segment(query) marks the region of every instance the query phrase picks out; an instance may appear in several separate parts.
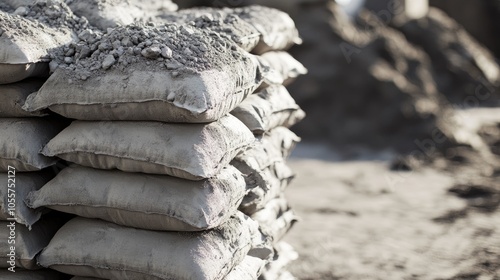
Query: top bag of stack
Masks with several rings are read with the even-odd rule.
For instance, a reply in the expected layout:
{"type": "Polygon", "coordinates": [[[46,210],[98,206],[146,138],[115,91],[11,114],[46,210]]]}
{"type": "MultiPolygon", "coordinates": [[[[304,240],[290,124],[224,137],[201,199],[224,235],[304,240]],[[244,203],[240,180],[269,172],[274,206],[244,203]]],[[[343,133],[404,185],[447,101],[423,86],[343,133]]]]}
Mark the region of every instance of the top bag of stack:
{"type": "Polygon", "coordinates": [[[247,96],[255,91],[262,84],[262,70],[256,58],[241,49],[232,41],[216,33],[183,24],[167,24],[156,26],[151,23],[145,25],[132,25],[111,29],[103,35],[87,30],[79,34],[80,41],[69,46],[68,52],[74,54],[69,57],[62,53],[55,58],[61,64],[39,92],[29,97],[24,107],[27,111],[36,111],[45,107],[65,117],[82,120],[147,120],[168,122],[203,123],[217,120],[231,111],[247,96]]]}
{"type": "Polygon", "coordinates": [[[79,19],[74,16],[66,5],[52,1],[41,1],[29,6],[7,5],[13,1],[9,1],[1,7],[17,8],[12,15],[0,10],[0,84],[4,84],[17,82],[29,77],[40,76],[48,74],[49,51],[60,46],[71,42],[76,37],[71,28],[83,28],[87,26],[88,22],[84,19],[79,19]]]}
{"type": "Polygon", "coordinates": [[[92,25],[104,30],[108,28],[113,28],[119,26],[131,24],[139,20],[147,20],[154,17],[159,13],[163,13],[166,11],[176,11],[178,8],[176,4],[168,0],[69,0],[67,2],[72,11],[77,15],[88,19],[92,25]]]}

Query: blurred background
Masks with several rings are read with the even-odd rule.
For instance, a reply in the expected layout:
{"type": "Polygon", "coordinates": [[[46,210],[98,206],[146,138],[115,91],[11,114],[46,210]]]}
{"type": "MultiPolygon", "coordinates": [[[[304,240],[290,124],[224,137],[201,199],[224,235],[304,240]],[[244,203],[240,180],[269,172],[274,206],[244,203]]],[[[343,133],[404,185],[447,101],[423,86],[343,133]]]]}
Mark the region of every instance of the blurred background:
{"type": "Polygon", "coordinates": [[[183,0],[176,3],[182,8],[197,6],[224,6],[231,7],[256,4],[274,7],[289,13],[296,22],[304,42],[291,50],[292,55],[308,68],[309,74],[298,79],[290,87],[290,92],[309,116],[293,129],[303,138],[292,159],[292,166],[297,172],[297,179],[288,191],[288,197],[302,219],[287,239],[302,255],[289,269],[300,279],[500,279],[500,102],[498,86],[500,82],[500,1],[496,0],[297,0],[281,1],[211,0],[205,1],[183,0]]]}

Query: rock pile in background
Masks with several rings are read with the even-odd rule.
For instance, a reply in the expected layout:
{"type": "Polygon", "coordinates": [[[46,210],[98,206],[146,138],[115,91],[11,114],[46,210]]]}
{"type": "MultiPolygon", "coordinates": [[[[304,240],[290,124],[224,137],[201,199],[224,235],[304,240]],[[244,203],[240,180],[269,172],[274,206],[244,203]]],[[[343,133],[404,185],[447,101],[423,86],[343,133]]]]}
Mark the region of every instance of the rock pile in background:
{"type": "MultiPolygon", "coordinates": [[[[284,12],[262,7],[231,9],[197,9],[174,12],[176,5],[163,1],[11,1],[0,4],[0,93],[7,102],[0,104],[0,144],[1,191],[0,218],[7,220],[15,219],[19,228],[15,264],[23,279],[55,279],[68,275],[109,279],[256,279],[262,274],[262,279],[294,279],[286,270],[287,263],[297,257],[292,248],[280,241],[298,219],[282,194],[294,176],[285,161],[300,138],[288,129],[304,118],[305,114],[284,87],[307,72],[305,67],[284,51],[300,41],[294,22],[284,12]],[[9,211],[9,177],[16,177],[16,211],[9,211]]],[[[2,225],[2,242],[7,243],[10,231],[2,225]]]]}

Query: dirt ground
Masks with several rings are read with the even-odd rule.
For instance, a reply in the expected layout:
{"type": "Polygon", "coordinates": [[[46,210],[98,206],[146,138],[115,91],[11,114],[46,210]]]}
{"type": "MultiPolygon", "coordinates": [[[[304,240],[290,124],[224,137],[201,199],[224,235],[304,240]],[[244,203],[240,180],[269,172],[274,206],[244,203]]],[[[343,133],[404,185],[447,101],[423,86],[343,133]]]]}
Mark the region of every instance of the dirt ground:
{"type": "Polygon", "coordinates": [[[289,234],[285,241],[293,245],[300,255],[300,259],[289,266],[290,271],[299,279],[367,279],[371,280],[432,279],[461,279],[493,280],[500,279],[500,210],[497,206],[486,211],[470,205],[480,205],[491,197],[479,191],[470,191],[463,199],[449,190],[455,186],[454,175],[428,168],[407,172],[394,172],[389,169],[390,152],[374,154],[366,153],[357,159],[345,161],[340,155],[323,145],[311,144],[300,144],[289,164],[297,172],[297,177],[286,193],[291,204],[302,219],[289,234]]]}

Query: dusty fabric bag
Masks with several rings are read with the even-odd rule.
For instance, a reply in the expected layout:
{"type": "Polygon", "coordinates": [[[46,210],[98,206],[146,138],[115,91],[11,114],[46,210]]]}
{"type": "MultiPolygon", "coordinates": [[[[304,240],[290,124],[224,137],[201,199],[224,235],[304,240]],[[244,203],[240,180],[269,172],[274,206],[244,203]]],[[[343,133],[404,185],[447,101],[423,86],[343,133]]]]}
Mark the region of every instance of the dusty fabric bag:
{"type": "Polygon", "coordinates": [[[276,127],[270,131],[265,133],[263,137],[268,144],[266,144],[276,148],[281,151],[282,158],[286,160],[291,154],[295,148],[297,144],[301,141],[301,138],[297,136],[294,132],[284,127],[276,127]]]}
{"type": "Polygon", "coordinates": [[[102,35],[86,33],[79,42],[74,52],[74,64],[67,67],[59,67],[37,93],[29,97],[24,107],[28,112],[47,108],[68,118],[83,120],[122,120],[194,123],[207,123],[217,120],[231,111],[244,99],[262,84],[264,71],[256,57],[238,48],[234,42],[216,33],[186,25],[171,23],[156,27],[139,25],[120,27],[114,29],[97,40],[96,37],[102,35]],[[83,58],[81,49],[91,49],[96,39],[101,47],[90,55],[88,50],[83,58]],[[146,41],[148,35],[147,42],[140,42],[139,37],[146,41]]]}
{"type": "Polygon", "coordinates": [[[34,119],[28,118],[24,119],[16,118],[0,119],[0,151],[0,172],[7,172],[10,166],[14,167],[18,172],[37,171],[55,164],[58,159],[45,157],[40,153],[45,144],[59,132],[62,130],[62,124],[54,120],[44,119],[34,119]]]}
{"type": "Polygon", "coordinates": [[[302,43],[294,22],[289,15],[284,12],[271,8],[260,6],[249,6],[235,9],[234,12],[241,18],[249,23],[261,33],[261,38],[259,44],[254,48],[253,53],[260,54],[274,50],[285,50],[294,45],[302,43]]]}
{"type": "Polygon", "coordinates": [[[246,256],[242,262],[238,265],[228,274],[224,280],[257,280],[261,274],[267,262],[257,257],[246,256]]]}
{"type": "Polygon", "coordinates": [[[163,10],[174,11],[178,9],[177,5],[167,0],[147,0],[135,1],[115,0],[111,1],[105,0],[73,0],[68,3],[68,5],[75,15],[87,18],[92,25],[104,30],[124,25],[132,24],[138,20],[147,20],[153,18],[157,14],[159,10],[163,10]]]}
{"type": "Polygon", "coordinates": [[[300,109],[285,87],[281,86],[272,86],[258,93],[251,95],[230,113],[242,121],[254,134],[259,135],[274,128],[279,126],[290,127],[302,120],[305,116],[305,112],[300,109]]]}
{"type": "Polygon", "coordinates": [[[283,51],[276,51],[262,54],[258,59],[265,65],[276,71],[280,74],[283,81],[283,85],[288,85],[295,80],[299,76],[307,74],[307,70],[302,63],[301,63],[294,58],[288,53],[283,51]]]}
{"type": "Polygon", "coordinates": [[[31,79],[13,84],[4,85],[0,85],[0,98],[3,100],[0,103],[0,118],[21,117],[34,117],[43,116],[47,114],[40,112],[34,112],[30,113],[22,109],[27,97],[32,93],[36,91],[40,88],[44,81],[40,79],[31,79]]]}
{"type": "Polygon", "coordinates": [[[224,9],[201,7],[185,9],[171,13],[166,13],[160,16],[161,19],[170,22],[187,23],[192,22],[198,28],[204,29],[215,32],[222,35],[226,35],[229,39],[235,42],[241,48],[249,52],[253,50],[259,43],[261,35],[259,31],[255,29],[252,25],[242,19],[235,14],[233,9],[228,8],[224,9]]]}
{"type": "Polygon", "coordinates": [[[213,178],[200,181],[191,181],[168,176],[133,173],[126,173],[119,171],[107,171],[75,166],[70,166],[59,173],[56,178],[51,181],[40,190],[29,195],[27,203],[31,208],[47,207],[55,210],[89,218],[98,218],[118,224],[131,227],[153,230],[172,231],[198,231],[210,229],[218,226],[227,221],[237,210],[245,193],[246,187],[245,182],[239,171],[230,166],[224,169],[213,178]]]}
{"type": "Polygon", "coordinates": [[[286,200],[282,195],[268,202],[263,209],[259,210],[255,213],[251,215],[251,218],[258,222],[263,233],[271,237],[275,243],[281,240],[288,232],[298,220],[297,216],[295,214],[291,209],[286,200]]]}
{"type": "Polygon", "coordinates": [[[248,215],[251,215],[257,211],[264,208],[267,204],[270,201],[284,192],[291,182],[295,177],[294,172],[282,161],[275,163],[271,166],[259,172],[257,176],[259,184],[252,185],[247,183],[248,191],[240,206],[240,211],[248,215]]]}
{"type": "Polygon", "coordinates": [[[251,248],[253,235],[258,234],[257,224],[249,218],[239,213],[222,226],[216,229],[198,233],[160,232],[128,228],[107,222],[82,218],[75,218],[62,227],[38,258],[41,265],[66,273],[78,276],[93,277],[108,279],[133,279],[137,280],[174,279],[222,279],[238,264],[243,260],[251,248]]]}
{"type": "Polygon", "coordinates": [[[0,268],[7,268],[10,266],[9,261],[14,261],[17,268],[32,270],[41,268],[37,264],[36,257],[49,243],[49,242],[61,225],[61,222],[55,219],[42,219],[32,226],[31,232],[26,226],[9,221],[0,221],[0,268]],[[9,238],[13,236],[15,237],[15,256],[12,257],[7,254],[13,255],[9,248],[13,245],[8,243],[9,238]]]}
{"type": "Polygon", "coordinates": [[[48,77],[49,72],[49,68],[48,63],[39,63],[14,64],[0,63],[0,84],[9,84],[18,82],[27,79],[31,77],[48,77]]]}
{"type": "Polygon", "coordinates": [[[66,279],[63,274],[55,271],[48,270],[26,271],[20,270],[16,270],[15,273],[5,270],[0,270],[0,279],[5,280],[61,280],[66,279]]]}
{"type": "Polygon", "coordinates": [[[52,20],[49,24],[43,21],[38,21],[38,19],[52,19],[53,15],[62,11],[68,12],[64,22],[74,22],[78,23],[79,19],[72,18],[71,11],[62,3],[55,3],[48,5],[38,3],[30,6],[31,11],[36,11],[37,18],[27,18],[17,15],[13,15],[0,11],[0,84],[14,83],[30,77],[44,76],[48,74],[49,50],[71,43],[75,37],[70,27],[52,20]]]}
{"type": "Polygon", "coordinates": [[[254,135],[238,120],[232,116],[226,116],[216,122],[208,124],[172,124],[156,122],[90,122],[76,121],[49,142],[43,150],[43,154],[47,156],[57,156],[68,161],[85,166],[101,169],[117,169],[128,172],[136,172],[174,176],[191,180],[199,180],[212,177],[219,173],[233,159],[237,153],[254,141],[254,135]]]}
{"type": "Polygon", "coordinates": [[[297,252],[293,248],[291,245],[285,242],[280,242],[275,245],[275,249],[274,260],[268,264],[266,266],[259,280],[294,280],[296,279],[291,273],[286,270],[286,268],[292,261],[297,260],[299,256],[297,252]]]}
{"type": "Polygon", "coordinates": [[[38,221],[42,215],[43,209],[35,210],[30,208],[25,204],[25,200],[29,192],[38,190],[54,176],[48,172],[34,172],[30,173],[20,173],[16,174],[0,173],[0,219],[5,221],[13,217],[17,223],[30,227],[38,221]],[[14,216],[12,217],[9,211],[9,200],[13,198],[8,196],[12,194],[12,190],[15,190],[15,207],[14,216]],[[11,190],[9,193],[9,184],[11,186],[11,190]],[[14,175],[10,177],[9,175],[14,175]]]}

